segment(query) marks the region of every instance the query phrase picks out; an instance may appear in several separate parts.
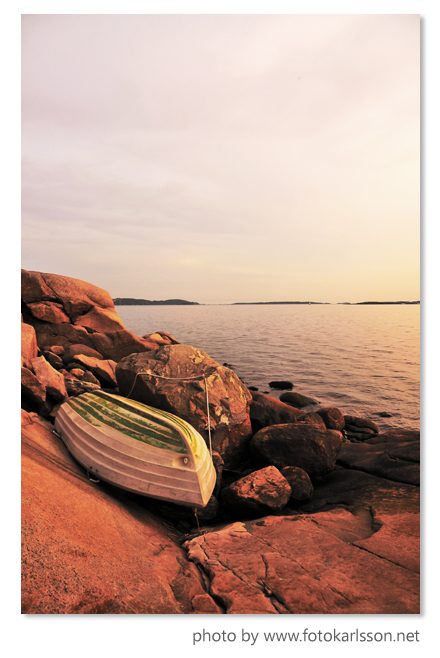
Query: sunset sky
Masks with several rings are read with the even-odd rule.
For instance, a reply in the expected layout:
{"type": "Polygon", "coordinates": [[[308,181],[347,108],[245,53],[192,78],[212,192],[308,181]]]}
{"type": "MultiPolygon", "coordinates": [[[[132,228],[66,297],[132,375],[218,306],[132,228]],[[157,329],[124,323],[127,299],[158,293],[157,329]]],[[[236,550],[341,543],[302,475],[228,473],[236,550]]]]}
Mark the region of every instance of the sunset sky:
{"type": "Polygon", "coordinates": [[[325,301],[412,300],[420,299],[419,255],[420,21],[418,15],[67,15],[25,15],[22,21],[22,268],[84,279],[118,296],[152,299],[180,298],[205,303],[299,300],[325,301]]]}

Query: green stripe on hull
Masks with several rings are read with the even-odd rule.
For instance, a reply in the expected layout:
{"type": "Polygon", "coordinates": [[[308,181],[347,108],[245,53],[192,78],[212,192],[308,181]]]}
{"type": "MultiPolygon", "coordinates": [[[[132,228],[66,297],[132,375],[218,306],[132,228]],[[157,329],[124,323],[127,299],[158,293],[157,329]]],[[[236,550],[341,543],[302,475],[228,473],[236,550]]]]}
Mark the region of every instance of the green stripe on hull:
{"type": "Polygon", "coordinates": [[[180,454],[188,454],[189,450],[178,430],[165,423],[158,422],[154,416],[140,415],[123,410],[119,404],[115,404],[113,400],[97,400],[95,394],[86,394],[68,401],[69,406],[81,417],[92,425],[98,427],[105,425],[114,429],[134,439],[158,448],[170,450],[180,454]]]}
{"type": "Polygon", "coordinates": [[[177,426],[184,435],[190,446],[193,453],[197,450],[197,441],[196,436],[198,433],[188,422],[169,412],[151,407],[136,401],[112,395],[103,391],[95,391],[87,395],[93,395],[112,402],[119,407],[126,409],[130,412],[145,418],[150,419],[152,414],[157,422],[163,422],[165,427],[169,427],[170,422],[175,426],[177,426]]]}
{"type": "Polygon", "coordinates": [[[197,440],[195,435],[198,433],[188,422],[169,412],[148,406],[134,400],[123,398],[109,394],[103,391],[95,391],[89,394],[112,402],[119,407],[137,415],[150,419],[153,414],[156,422],[163,422],[165,427],[169,427],[170,421],[174,426],[178,426],[180,430],[185,436],[190,445],[192,451],[195,452],[197,445],[197,440]]]}

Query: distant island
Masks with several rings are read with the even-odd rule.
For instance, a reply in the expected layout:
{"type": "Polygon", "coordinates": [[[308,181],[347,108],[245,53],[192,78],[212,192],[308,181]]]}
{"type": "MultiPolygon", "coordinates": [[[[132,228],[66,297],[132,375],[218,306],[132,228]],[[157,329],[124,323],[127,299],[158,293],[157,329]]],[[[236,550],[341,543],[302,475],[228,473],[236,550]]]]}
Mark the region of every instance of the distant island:
{"type": "Polygon", "coordinates": [[[407,304],[411,305],[412,304],[420,304],[420,301],[370,301],[367,301],[363,302],[359,302],[355,303],[347,302],[341,304],[350,305],[389,305],[393,304],[398,305],[407,304]]]}
{"type": "MultiPolygon", "coordinates": [[[[201,303],[178,299],[158,300],[150,300],[131,298],[114,298],[113,302],[115,306],[130,305],[134,306],[181,305],[199,305],[201,303]]],[[[330,302],[298,301],[269,301],[265,302],[236,302],[222,305],[330,305],[330,302]]],[[[337,305],[416,305],[420,305],[420,301],[366,301],[362,302],[338,302],[337,305]]]]}
{"type": "Polygon", "coordinates": [[[321,302],[301,301],[271,301],[267,302],[236,302],[231,305],[268,305],[273,304],[271,305],[279,304],[277,305],[288,304],[301,304],[305,305],[320,304],[328,304],[328,302],[321,302]]]}
{"type": "Polygon", "coordinates": [[[136,305],[134,306],[143,305],[141,306],[148,305],[198,305],[198,302],[193,302],[179,299],[159,300],[150,300],[130,298],[116,298],[112,300],[115,306],[126,305],[136,305]]]}

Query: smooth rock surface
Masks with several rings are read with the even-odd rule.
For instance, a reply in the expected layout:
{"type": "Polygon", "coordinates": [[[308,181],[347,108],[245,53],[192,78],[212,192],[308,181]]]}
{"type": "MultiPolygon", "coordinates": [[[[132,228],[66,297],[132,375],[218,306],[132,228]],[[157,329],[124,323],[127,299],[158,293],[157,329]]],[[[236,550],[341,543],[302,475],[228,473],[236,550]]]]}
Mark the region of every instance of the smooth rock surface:
{"type": "MultiPolygon", "coordinates": [[[[408,551],[404,565],[393,563],[388,558],[389,537],[386,532],[374,534],[375,524],[342,509],[311,515],[267,517],[258,521],[238,522],[184,543],[190,560],[201,566],[209,578],[211,595],[222,602],[228,614],[419,614],[419,574],[409,566],[413,536],[409,535],[408,551]]],[[[389,532],[394,527],[390,521],[389,532]]]]}

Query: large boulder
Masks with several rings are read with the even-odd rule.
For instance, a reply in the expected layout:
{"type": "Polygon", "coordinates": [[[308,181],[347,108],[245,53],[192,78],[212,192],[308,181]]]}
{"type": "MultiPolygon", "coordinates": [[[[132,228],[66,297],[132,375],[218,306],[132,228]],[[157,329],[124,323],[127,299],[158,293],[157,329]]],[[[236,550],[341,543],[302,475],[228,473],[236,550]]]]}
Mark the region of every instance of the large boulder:
{"type": "Polygon", "coordinates": [[[211,434],[213,449],[220,453],[227,467],[232,467],[238,463],[251,437],[251,424],[249,414],[251,394],[233,371],[221,365],[202,351],[191,346],[180,344],[176,345],[165,345],[153,351],[139,354],[132,354],[119,362],[116,368],[116,376],[120,393],[146,404],[172,413],[187,421],[208,440],[208,419],[205,389],[203,378],[205,374],[208,391],[211,434]]]}
{"type": "MultiPolygon", "coordinates": [[[[48,273],[44,273],[22,270],[22,299],[32,313],[32,304],[46,301],[57,303],[64,311],[72,323],[95,307],[114,311],[114,305],[110,293],[96,286],[74,278],[48,273]]],[[[122,321],[119,321],[120,328],[124,328],[122,321]]]]}
{"type": "Polygon", "coordinates": [[[288,482],[278,469],[273,466],[269,466],[252,473],[236,481],[222,490],[220,499],[223,508],[234,516],[240,515],[249,516],[260,516],[282,510],[286,505],[291,495],[291,488],[288,482]]]}
{"type": "Polygon", "coordinates": [[[286,466],[293,466],[301,468],[310,476],[322,476],[333,470],[343,442],[342,434],[338,431],[325,429],[317,425],[293,423],[289,424],[276,425],[262,429],[253,436],[250,446],[253,453],[259,458],[280,469],[286,466]]]}
{"type": "Polygon", "coordinates": [[[117,361],[134,352],[142,352],[157,348],[158,343],[171,342],[176,340],[166,334],[153,334],[158,340],[140,338],[130,331],[126,330],[116,311],[112,300],[108,292],[84,281],[64,276],[22,270],[22,310],[24,322],[34,327],[38,346],[42,351],[58,346],[67,350],[71,345],[82,344],[97,351],[104,359],[117,361]]]}

